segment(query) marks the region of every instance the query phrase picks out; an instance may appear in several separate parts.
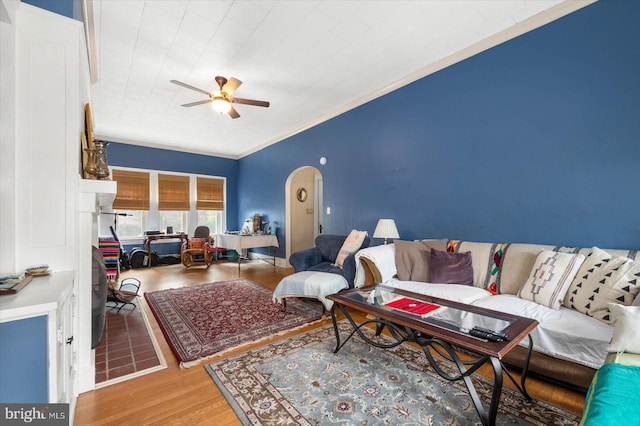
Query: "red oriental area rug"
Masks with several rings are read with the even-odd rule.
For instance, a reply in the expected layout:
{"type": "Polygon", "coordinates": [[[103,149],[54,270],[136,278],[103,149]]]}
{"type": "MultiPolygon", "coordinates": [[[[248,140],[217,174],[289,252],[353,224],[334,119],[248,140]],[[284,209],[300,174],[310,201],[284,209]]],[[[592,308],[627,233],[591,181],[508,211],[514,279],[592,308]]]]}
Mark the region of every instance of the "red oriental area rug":
{"type": "Polygon", "coordinates": [[[322,307],[295,300],[288,301],[286,311],[282,312],[279,304],[273,303],[271,291],[248,279],[233,280],[147,293],[145,297],[169,345],[184,368],[195,365],[207,358],[224,353],[239,346],[277,335],[320,319],[322,315],[322,307]]]}

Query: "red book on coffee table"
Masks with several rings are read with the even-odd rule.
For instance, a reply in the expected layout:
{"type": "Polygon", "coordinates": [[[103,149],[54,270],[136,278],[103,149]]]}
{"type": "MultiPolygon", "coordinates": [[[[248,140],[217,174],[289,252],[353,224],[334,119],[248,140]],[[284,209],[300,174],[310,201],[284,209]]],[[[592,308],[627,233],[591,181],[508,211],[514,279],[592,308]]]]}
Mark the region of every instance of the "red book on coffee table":
{"type": "Polygon", "coordinates": [[[419,300],[406,297],[403,297],[389,302],[388,301],[385,305],[392,308],[417,315],[425,316],[440,308],[440,305],[435,304],[419,300]]]}

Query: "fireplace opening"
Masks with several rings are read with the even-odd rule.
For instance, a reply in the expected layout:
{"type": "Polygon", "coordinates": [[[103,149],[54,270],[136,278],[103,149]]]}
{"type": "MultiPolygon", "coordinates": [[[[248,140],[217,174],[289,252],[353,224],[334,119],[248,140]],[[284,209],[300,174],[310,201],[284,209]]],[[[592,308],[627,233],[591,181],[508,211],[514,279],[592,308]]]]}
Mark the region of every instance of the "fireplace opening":
{"type": "Polygon", "coordinates": [[[92,246],[92,333],[92,349],[98,346],[102,339],[105,323],[106,307],[108,283],[104,258],[98,247],[92,246]]]}

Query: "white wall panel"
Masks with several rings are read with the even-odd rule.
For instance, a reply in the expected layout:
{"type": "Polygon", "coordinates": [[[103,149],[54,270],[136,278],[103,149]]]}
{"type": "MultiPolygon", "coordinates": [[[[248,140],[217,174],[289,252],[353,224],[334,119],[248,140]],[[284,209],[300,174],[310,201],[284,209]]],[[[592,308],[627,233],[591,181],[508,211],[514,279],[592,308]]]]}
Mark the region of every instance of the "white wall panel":
{"type": "MultiPolygon", "coordinates": [[[[33,38],[29,47],[31,67],[30,72],[29,107],[26,111],[30,125],[30,134],[23,142],[29,147],[28,158],[24,165],[26,174],[30,178],[29,187],[23,190],[29,204],[26,226],[30,236],[29,241],[30,248],[46,249],[65,248],[67,239],[66,217],[74,212],[67,211],[65,203],[66,191],[66,119],[67,111],[65,94],[67,74],[66,63],[59,58],[65,58],[65,45],[38,38],[33,38]],[[42,73],[46,69],[46,77],[42,73]]],[[[34,258],[33,262],[41,261],[34,258]]]]}
{"type": "Polygon", "coordinates": [[[6,3],[0,0],[0,273],[15,272],[15,244],[16,240],[15,225],[15,208],[16,202],[15,179],[15,107],[16,103],[15,90],[15,12],[18,6],[13,2],[6,3]]]}
{"type": "Polygon", "coordinates": [[[83,125],[81,113],[83,102],[79,98],[80,64],[82,24],[23,4],[17,13],[16,56],[16,129],[15,147],[16,205],[16,235],[15,268],[19,270],[37,263],[48,263],[53,270],[71,269],[78,269],[76,243],[76,215],[80,135],[83,125]]]}

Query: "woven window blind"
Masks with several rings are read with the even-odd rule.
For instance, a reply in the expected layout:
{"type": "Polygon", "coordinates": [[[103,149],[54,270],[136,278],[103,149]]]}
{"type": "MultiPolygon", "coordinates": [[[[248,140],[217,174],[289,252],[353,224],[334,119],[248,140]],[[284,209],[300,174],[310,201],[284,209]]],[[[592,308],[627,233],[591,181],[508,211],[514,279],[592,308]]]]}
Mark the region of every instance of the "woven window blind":
{"type": "Polygon", "coordinates": [[[150,187],[149,186],[149,173],[112,169],[112,179],[117,182],[117,192],[116,197],[113,203],[113,209],[120,210],[149,210],[150,187]]]}
{"type": "Polygon", "coordinates": [[[175,175],[158,174],[158,210],[165,211],[190,211],[190,205],[189,176],[175,175]]]}
{"type": "Polygon", "coordinates": [[[216,178],[209,178],[197,177],[197,191],[196,210],[215,210],[220,211],[224,210],[224,179],[216,178]]]}

